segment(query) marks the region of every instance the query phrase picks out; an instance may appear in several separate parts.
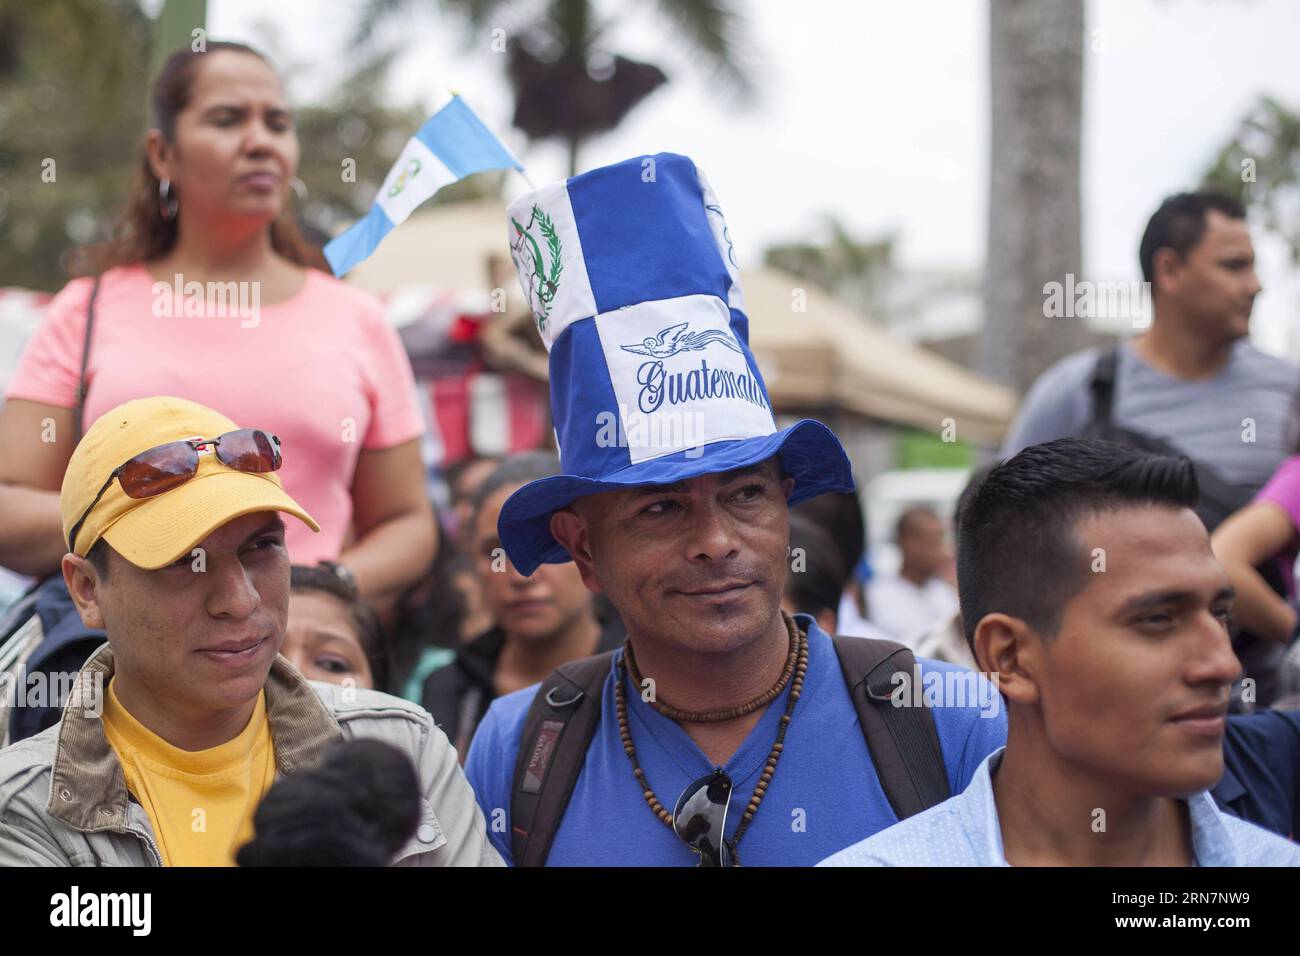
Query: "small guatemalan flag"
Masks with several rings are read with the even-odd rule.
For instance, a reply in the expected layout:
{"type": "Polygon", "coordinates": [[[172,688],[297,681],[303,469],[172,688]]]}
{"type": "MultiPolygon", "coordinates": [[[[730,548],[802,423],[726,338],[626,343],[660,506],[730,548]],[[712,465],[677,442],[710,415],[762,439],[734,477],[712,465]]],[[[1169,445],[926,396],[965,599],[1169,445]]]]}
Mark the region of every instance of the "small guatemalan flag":
{"type": "Polygon", "coordinates": [[[372,253],[386,234],[403,221],[419,206],[443,187],[477,172],[508,168],[523,171],[523,165],[458,95],[452,95],[450,101],[431,116],[408,142],[384,181],[368,214],[325,246],[324,254],[336,276],[343,276],[372,253]]]}

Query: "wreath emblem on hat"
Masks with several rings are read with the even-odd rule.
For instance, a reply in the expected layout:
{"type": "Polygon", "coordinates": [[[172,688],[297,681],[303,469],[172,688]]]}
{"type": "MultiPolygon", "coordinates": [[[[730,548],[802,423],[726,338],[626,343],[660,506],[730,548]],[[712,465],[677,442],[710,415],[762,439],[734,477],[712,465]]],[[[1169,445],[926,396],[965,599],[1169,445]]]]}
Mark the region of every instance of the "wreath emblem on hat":
{"type": "Polygon", "coordinates": [[[520,273],[539,332],[544,332],[558,286],[563,267],[562,258],[562,244],[552,220],[535,204],[527,226],[512,217],[511,222],[517,236],[511,246],[512,254],[520,273]],[[545,246],[545,252],[531,233],[535,224],[545,246]]]}

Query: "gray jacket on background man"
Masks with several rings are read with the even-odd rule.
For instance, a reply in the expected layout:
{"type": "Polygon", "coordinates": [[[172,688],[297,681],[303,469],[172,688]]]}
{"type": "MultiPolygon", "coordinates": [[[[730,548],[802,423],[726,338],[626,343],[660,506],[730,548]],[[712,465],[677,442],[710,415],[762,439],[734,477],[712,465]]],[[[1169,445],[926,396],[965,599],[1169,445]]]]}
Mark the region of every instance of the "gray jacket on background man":
{"type": "MultiPolygon", "coordinates": [[[[121,765],[104,733],[101,719],[73,695],[56,726],[0,751],[0,866],[160,866],[161,859],[147,812],[130,797],[121,765]]],[[[420,823],[415,835],[396,855],[393,866],[503,866],[503,861],[487,839],[484,818],[446,737],[422,708],[386,694],[307,681],[281,656],[276,656],[265,684],[267,712],[279,777],[315,764],[328,744],[338,738],[373,738],[391,745],[407,755],[415,766],[422,793],[420,823]]],[[[108,685],[114,666],[112,651],[106,643],[88,660],[79,677],[82,686],[108,685]]]]}

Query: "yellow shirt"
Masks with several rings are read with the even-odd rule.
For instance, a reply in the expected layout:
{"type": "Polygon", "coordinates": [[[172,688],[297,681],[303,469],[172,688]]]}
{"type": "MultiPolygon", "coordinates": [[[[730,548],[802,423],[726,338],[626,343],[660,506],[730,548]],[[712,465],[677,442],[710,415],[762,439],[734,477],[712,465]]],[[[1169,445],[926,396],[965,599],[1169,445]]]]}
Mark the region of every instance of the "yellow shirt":
{"type": "Polygon", "coordinates": [[[165,866],[234,866],[234,852],[253,836],[253,813],[275,778],[274,750],[265,708],[265,692],[260,693],[250,722],[238,736],[221,745],[202,751],[185,751],[168,743],[140,723],[121,705],[115,693],[114,681],[110,681],[103,713],[104,730],[124,769],[127,787],[148,813],[165,866]]]}

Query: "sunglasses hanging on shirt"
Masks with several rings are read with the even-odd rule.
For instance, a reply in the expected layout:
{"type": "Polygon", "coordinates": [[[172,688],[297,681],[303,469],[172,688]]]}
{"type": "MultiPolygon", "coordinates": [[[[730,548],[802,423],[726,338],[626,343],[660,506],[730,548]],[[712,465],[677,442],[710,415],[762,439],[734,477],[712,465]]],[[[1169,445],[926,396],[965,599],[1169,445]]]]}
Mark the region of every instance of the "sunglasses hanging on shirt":
{"type": "Polygon", "coordinates": [[[673,813],[673,828],[676,835],[701,857],[698,867],[731,867],[734,854],[725,837],[725,825],[733,788],[731,779],[719,767],[711,773],[692,782],[680,796],[673,813]]]}

